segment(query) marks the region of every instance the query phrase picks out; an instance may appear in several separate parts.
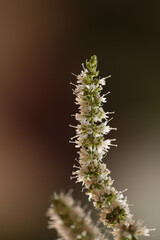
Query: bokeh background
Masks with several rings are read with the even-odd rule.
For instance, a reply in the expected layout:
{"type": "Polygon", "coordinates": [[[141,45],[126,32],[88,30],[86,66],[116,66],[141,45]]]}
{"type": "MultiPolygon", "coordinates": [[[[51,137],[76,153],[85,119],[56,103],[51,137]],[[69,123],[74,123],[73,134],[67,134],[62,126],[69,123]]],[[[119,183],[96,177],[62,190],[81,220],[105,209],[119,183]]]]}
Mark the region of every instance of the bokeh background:
{"type": "Polygon", "coordinates": [[[74,119],[69,116],[77,111],[69,82],[75,80],[71,72],[78,74],[81,69],[81,63],[95,53],[98,57],[99,61],[100,76],[105,76],[111,74],[112,78],[108,79],[105,91],[111,91],[104,109],[117,112],[111,123],[113,127],[117,127],[118,131],[109,135],[117,138],[118,148],[112,148],[106,159],[116,186],[119,190],[128,189],[127,195],[130,202],[134,205],[132,209],[136,219],[143,219],[149,228],[157,227],[157,231],[149,239],[160,240],[160,158],[160,92],[160,5],[160,1],[129,1],[125,0],[117,1],[102,0],[96,1],[92,0],[12,0],[14,1],[0,0],[0,239],[5,240],[49,240],[57,238],[54,230],[47,230],[47,220],[44,214],[49,204],[49,197],[53,191],[68,190],[74,187],[74,197],[81,200],[83,204],[87,203],[87,197],[81,191],[81,185],[70,180],[76,151],[73,145],[69,144],[69,137],[74,135],[74,130],[69,128],[69,123],[76,124],[74,119]]]}

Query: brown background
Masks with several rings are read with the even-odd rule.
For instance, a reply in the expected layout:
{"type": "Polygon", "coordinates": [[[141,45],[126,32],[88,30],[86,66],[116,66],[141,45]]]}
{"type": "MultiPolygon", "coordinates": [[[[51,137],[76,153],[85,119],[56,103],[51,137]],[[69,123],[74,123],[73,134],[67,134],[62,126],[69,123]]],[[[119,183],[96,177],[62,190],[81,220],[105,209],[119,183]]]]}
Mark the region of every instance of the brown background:
{"type": "Polygon", "coordinates": [[[70,72],[79,73],[81,69],[81,63],[92,54],[97,54],[99,61],[99,67],[101,76],[112,74],[112,79],[108,79],[105,91],[112,92],[104,109],[111,111],[115,110],[116,114],[111,124],[119,130],[109,135],[117,138],[118,148],[112,148],[106,159],[108,166],[112,171],[112,177],[115,181],[115,186],[120,190],[128,188],[127,194],[130,202],[134,204],[133,211],[136,219],[143,219],[148,226],[158,228],[151,239],[158,240],[160,236],[160,217],[159,209],[160,195],[159,191],[160,175],[160,145],[160,110],[160,96],[159,92],[160,84],[160,72],[159,68],[160,60],[160,1],[122,1],[60,0],[19,0],[15,1],[1,0],[0,5],[0,239],[5,240],[44,240],[57,239],[54,231],[46,229],[47,221],[44,215],[48,205],[48,199],[53,191],[67,190],[71,187],[75,189],[74,196],[86,204],[87,199],[81,191],[81,185],[76,184],[69,179],[76,154],[74,146],[69,144],[69,137],[74,135],[74,131],[68,127],[69,123],[75,124],[74,120],[69,116],[77,111],[69,82],[75,80],[70,72]]]}

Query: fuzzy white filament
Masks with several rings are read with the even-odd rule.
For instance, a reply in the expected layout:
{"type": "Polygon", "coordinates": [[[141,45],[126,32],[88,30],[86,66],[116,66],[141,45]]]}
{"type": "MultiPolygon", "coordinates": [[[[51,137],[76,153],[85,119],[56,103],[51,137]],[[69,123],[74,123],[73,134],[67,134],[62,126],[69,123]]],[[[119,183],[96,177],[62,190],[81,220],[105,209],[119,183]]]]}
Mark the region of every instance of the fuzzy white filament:
{"type": "Polygon", "coordinates": [[[93,200],[94,207],[100,211],[100,220],[104,225],[113,229],[113,235],[115,240],[136,240],[138,235],[149,236],[149,230],[139,221],[134,220],[129,208],[127,197],[123,196],[122,192],[117,191],[112,185],[113,181],[110,176],[110,172],[106,165],[101,161],[105,157],[111,146],[116,146],[114,143],[115,139],[105,139],[105,136],[112,130],[116,130],[115,128],[111,128],[108,124],[110,120],[109,115],[111,113],[106,113],[103,108],[103,104],[106,100],[105,95],[101,95],[102,85],[105,85],[105,78],[98,79],[99,72],[97,70],[97,58],[94,54],[89,61],[86,61],[86,69],[83,65],[83,70],[80,75],[77,76],[77,84],[73,91],[76,96],[76,100],[75,104],[79,105],[79,112],[74,115],[79,124],[75,126],[76,130],[76,135],[71,142],[75,144],[76,148],[80,148],[78,152],[79,156],[78,162],[79,162],[78,170],[72,173],[77,177],[77,182],[82,182],[82,184],[86,190],[86,194],[89,196],[89,200],[93,200]]]}
{"type": "Polygon", "coordinates": [[[52,228],[56,229],[60,237],[64,240],[107,240],[100,232],[97,226],[93,225],[92,221],[90,217],[90,213],[86,214],[84,210],[80,205],[81,204],[76,204],[70,193],[65,194],[63,193],[57,194],[55,192],[51,199],[51,203],[50,207],[47,212],[47,216],[49,217],[48,228],[52,229],[52,228]]]}

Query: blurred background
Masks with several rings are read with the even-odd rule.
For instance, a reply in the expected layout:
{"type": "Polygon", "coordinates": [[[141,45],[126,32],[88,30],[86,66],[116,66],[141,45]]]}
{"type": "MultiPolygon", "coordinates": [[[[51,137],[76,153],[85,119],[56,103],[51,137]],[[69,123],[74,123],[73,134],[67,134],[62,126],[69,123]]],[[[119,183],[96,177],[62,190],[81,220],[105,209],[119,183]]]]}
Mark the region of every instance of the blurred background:
{"type": "Polygon", "coordinates": [[[120,190],[129,189],[127,194],[129,201],[133,204],[132,211],[137,219],[142,219],[149,228],[158,228],[149,239],[160,240],[160,193],[159,189],[160,179],[160,92],[160,70],[160,1],[136,1],[83,0],[79,1],[71,0],[4,0],[0,0],[0,239],[5,240],[46,240],[57,239],[55,230],[47,230],[47,221],[45,213],[49,205],[49,196],[55,191],[74,189],[74,197],[81,200],[83,204],[88,202],[87,197],[81,191],[81,184],[75,184],[74,180],[70,180],[74,160],[77,155],[74,146],[69,143],[69,137],[74,136],[74,129],[69,128],[69,123],[76,124],[74,119],[69,116],[77,111],[69,82],[75,80],[71,73],[78,74],[81,70],[81,63],[94,54],[98,55],[100,75],[105,76],[111,74],[112,78],[108,79],[104,92],[111,91],[104,110],[117,112],[111,123],[112,127],[117,127],[118,131],[109,135],[117,139],[118,148],[112,148],[106,159],[109,168],[112,172],[112,177],[115,181],[115,187],[120,190]]]}

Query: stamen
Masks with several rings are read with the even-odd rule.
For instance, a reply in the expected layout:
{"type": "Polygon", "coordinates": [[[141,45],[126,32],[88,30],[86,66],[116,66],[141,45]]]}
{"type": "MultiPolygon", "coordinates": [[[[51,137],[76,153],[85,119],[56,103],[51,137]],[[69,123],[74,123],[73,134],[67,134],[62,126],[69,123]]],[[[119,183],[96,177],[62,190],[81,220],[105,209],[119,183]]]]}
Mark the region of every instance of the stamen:
{"type": "Polygon", "coordinates": [[[77,128],[77,126],[74,126],[69,124],[69,126],[73,128],[77,128]]]}
{"type": "Polygon", "coordinates": [[[110,130],[113,130],[117,131],[117,128],[110,128],[110,130]]]}
{"type": "Polygon", "coordinates": [[[107,79],[111,77],[111,75],[108,75],[108,76],[104,78],[107,79]]]}
{"type": "Polygon", "coordinates": [[[103,94],[103,97],[111,93],[109,90],[107,93],[103,94]]]}
{"type": "Polygon", "coordinates": [[[76,136],[69,138],[72,140],[75,138],[79,137],[79,135],[74,135],[76,136]]]}
{"type": "Polygon", "coordinates": [[[70,141],[69,139],[69,143],[77,144],[76,143],[75,141],[70,141]]]}
{"type": "Polygon", "coordinates": [[[106,112],[106,114],[115,114],[114,110],[113,112],[106,112]]]}
{"type": "Polygon", "coordinates": [[[72,75],[77,77],[79,75],[75,75],[77,74],[71,72],[72,75]]]}
{"type": "Polygon", "coordinates": [[[84,63],[82,63],[82,67],[84,71],[86,70],[84,66],[84,63]]]}
{"type": "Polygon", "coordinates": [[[70,85],[72,85],[76,87],[77,87],[77,85],[71,82],[70,81],[70,85]]]}
{"type": "Polygon", "coordinates": [[[107,123],[111,121],[112,119],[113,121],[113,117],[111,118],[107,121],[107,123]]]}

